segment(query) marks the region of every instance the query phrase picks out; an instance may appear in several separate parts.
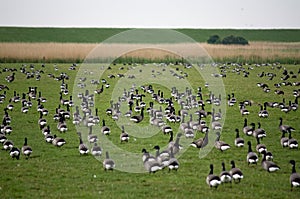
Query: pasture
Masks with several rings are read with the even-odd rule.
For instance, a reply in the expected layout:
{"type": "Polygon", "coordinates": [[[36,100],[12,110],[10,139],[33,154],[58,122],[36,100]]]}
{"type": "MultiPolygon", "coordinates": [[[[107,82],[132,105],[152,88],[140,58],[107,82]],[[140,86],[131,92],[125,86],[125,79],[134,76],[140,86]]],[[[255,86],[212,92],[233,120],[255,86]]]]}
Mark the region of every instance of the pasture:
{"type": "MultiPolygon", "coordinates": [[[[85,92],[92,85],[89,78],[90,70],[80,71],[80,64],[74,66],[70,64],[36,63],[24,65],[20,63],[8,64],[1,64],[0,84],[7,85],[8,89],[1,89],[2,104],[0,104],[1,116],[4,116],[4,110],[9,103],[15,107],[7,112],[11,119],[10,125],[13,130],[7,138],[13,141],[15,146],[21,149],[26,136],[33,152],[27,160],[23,154],[19,160],[13,159],[9,156],[9,151],[1,150],[0,155],[1,174],[0,179],[0,198],[151,198],[221,198],[225,197],[230,198],[298,198],[300,191],[299,187],[291,191],[289,180],[292,166],[288,163],[293,158],[296,162],[296,171],[300,171],[300,154],[298,149],[283,148],[280,143],[281,135],[279,128],[279,118],[283,117],[283,123],[296,129],[292,134],[293,138],[300,140],[299,110],[292,110],[291,105],[299,94],[299,65],[288,65],[277,63],[259,65],[219,64],[212,66],[219,71],[213,78],[223,81],[226,94],[219,99],[226,105],[226,113],[221,112],[224,123],[220,139],[230,145],[230,149],[222,152],[214,147],[215,131],[210,129],[209,133],[213,138],[206,147],[212,147],[204,157],[199,158],[199,151],[203,150],[185,144],[183,151],[176,154],[180,165],[178,171],[170,171],[166,168],[150,174],[143,168],[142,157],[142,148],[147,149],[151,154],[155,155],[154,145],[159,145],[162,149],[167,147],[170,135],[162,133],[159,127],[153,127],[158,133],[148,138],[143,138],[130,132],[130,126],[142,127],[149,126],[150,116],[146,111],[143,120],[137,124],[127,119],[125,128],[130,136],[128,143],[120,143],[120,137],[121,129],[116,120],[106,113],[107,108],[111,108],[110,103],[114,90],[133,85],[119,84],[129,78],[128,74],[138,74],[133,72],[136,68],[143,67],[142,74],[147,68],[151,68],[152,72],[146,74],[150,79],[160,75],[163,76],[173,71],[190,83],[193,95],[197,95],[197,88],[200,86],[206,111],[219,111],[219,107],[208,103],[211,98],[210,87],[198,73],[195,68],[200,66],[187,67],[183,64],[176,65],[154,64],[121,64],[99,67],[96,71],[101,70],[102,76],[98,77],[99,83],[93,84],[99,90],[99,94],[89,91],[94,95],[90,101],[95,103],[88,105],[95,117],[95,107],[99,110],[100,123],[95,124],[93,133],[98,136],[98,144],[103,148],[101,157],[96,158],[90,153],[86,155],[80,155],[78,150],[79,140],[77,133],[78,129],[85,129],[83,120],[78,128],[73,124],[75,107],[71,107],[71,118],[66,120],[68,131],[61,133],[56,126],[58,122],[53,119],[57,108],[67,110],[67,106],[61,103],[60,92],[68,88],[68,93],[61,98],[69,100],[71,95],[76,105],[81,108],[82,101],[78,98],[78,94],[82,93],[87,96],[85,92]],[[257,165],[248,165],[246,159],[248,151],[247,141],[251,141],[255,152],[256,140],[253,136],[246,136],[242,131],[245,117],[249,123],[261,123],[267,134],[261,141],[273,155],[273,161],[280,166],[280,170],[270,174],[261,167],[262,154],[257,165]],[[222,169],[221,163],[224,162],[228,171],[231,167],[231,159],[242,170],[244,177],[240,183],[222,184],[216,189],[208,186],[205,181],[209,171],[209,165],[214,164],[214,174],[218,176],[222,169]],[[48,115],[43,116],[50,127],[51,133],[66,139],[66,144],[61,147],[57,147],[50,143],[46,143],[38,123],[40,116],[37,110],[38,103],[37,98],[33,99],[28,96],[33,93],[39,93],[48,100],[42,105],[49,111],[48,115]],[[122,156],[111,150],[110,156],[116,163],[116,169],[112,171],[105,171],[102,165],[105,155],[104,151],[111,149],[106,146],[108,141],[124,151],[137,154],[141,162],[135,162],[125,158],[126,162],[118,161],[117,157],[122,156]],[[275,102],[282,103],[284,108],[288,108],[287,113],[278,107],[266,107],[270,117],[264,118],[259,117],[260,105],[265,102],[275,102]],[[15,96],[21,97],[24,92],[26,100],[31,100],[33,105],[29,109],[27,113],[21,113],[22,103],[9,101],[15,96]],[[133,164],[131,166],[142,165],[141,172],[122,172],[122,166],[117,162],[133,164]],[[240,135],[245,141],[245,147],[239,148],[234,145],[235,129],[239,129],[240,135]],[[251,106],[246,106],[250,113],[249,115],[241,115],[239,103],[250,100],[251,106]],[[101,134],[102,119],[106,120],[106,125],[110,127],[111,132],[108,136],[101,134]],[[230,108],[227,103],[227,94],[236,96],[237,103],[230,108]],[[266,83],[271,92],[266,92],[256,83],[266,83]],[[15,72],[15,79],[11,82],[6,82],[6,77],[15,72]],[[282,80],[285,69],[289,75],[286,80],[282,80]],[[276,94],[275,89],[284,91],[283,95],[276,94]],[[35,91],[29,91],[30,87],[37,87],[35,91]],[[227,74],[223,78],[218,74],[227,74]],[[61,79],[62,75],[69,77],[61,79]],[[107,77],[113,74],[115,78],[107,77]],[[104,87],[108,82],[110,87],[104,87]],[[107,82],[100,82],[103,78],[107,82]]],[[[152,98],[151,94],[143,91],[140,87],[148,85],[135,85],[134,90],[145,94],[143,100],[146,104],[145,109],[149,107],[149,102],[153,101],[156,107],[166,108],[168,104],[160,104],[152,98]]],[[[165,100],[171,98],[171,90],[165,85],[153,84],[154,93],[163,92],[165,100]]],[[[204,133],[194,131],[195,138],[181,137],[180,143],[190,143],[196,139],[204,137],[204,133]]],[[[180,123],[168,122],[164,116],[163,120],[172,127],[175,137],[180,131],[180,123]]],[[[83,134],[83,140],[90,150],[93,144],[87,143],[87,134],[83,134]]],[[[173,100],[176,112],[182,108],[174,98],[173,100]]],[[[211,129],[211,118],[209,114],[205,120],[211,129]]],[[[172,87],[172,82],[184,81],[175,77],[169,81],[172,87]]],[[[189,109],[193,113],[202,107],[189,109]]],[[[211,66],[202,66],[204,71],[211,66]]],[[[198,121],[195,114],[192,121],[198,121]]],[[[81,109],[79,115],[84,116],[81,109]]],[[[133,77],[129,82],[136,81],[133,77]]],[[[121,117],[125,114],[122,109],[121,117]]],[[[134,116],[140,114],[133,112],[134,116]]],[[[214,93],[217,98],[219,93],[214,93]]],[[[191,117],[187,116],[186,121],[191,117]]]]}

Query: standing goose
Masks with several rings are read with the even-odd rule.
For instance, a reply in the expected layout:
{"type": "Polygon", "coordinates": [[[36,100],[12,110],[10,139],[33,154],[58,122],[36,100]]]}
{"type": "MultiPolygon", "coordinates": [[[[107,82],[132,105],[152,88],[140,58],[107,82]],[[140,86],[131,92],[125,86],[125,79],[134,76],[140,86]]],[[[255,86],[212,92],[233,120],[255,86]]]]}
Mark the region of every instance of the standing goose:
{"type": "Polygon", "coordinates": [[[89,143],[94,143],[98,141],[98,139],[97,135],[93,134],[92,133],[92,126],[90,126],[89,129],[89,133],[87,138],[88,138],[89,143]]]}
{"type": "Polygon", "coordinates": [[[236,147],[243,147],[244,145],[244,139],[240,137],[239,133],[239,129],[235,129],[236,135],[235,142],[234,142],[236,147]]]}
{"type": "Polygon", "coordinates": [[[179,142],[182,135],[181,133],[178,133],[175,141],[173,141],[173,132],[170,132],[170,137],[168,147],[168,148],[170,151],[172,147],[172,149],[174,154],[177,154],[182,147],[180,146],[179,142]]]}
{"type": "Polygon", "coordinates": [[[281,132],[285,131],[283,132],[288,132],[290,129],[290,131],[294,131],[296,130],[292,127],[288,125],[284,125],[283,123],[283,119],[280,117],[279,129],[281,132]]]}
{"type": "Polygon", "coordinates": [[[287,137],[285,137],[285,133],[287,133],[283,131],[282,134],[280,141],[281,146],[284,147],[288,147],[288,142],[289,138],[287,137]]]}
{"type": "Polygon", "coordinates": [[[213,174],[213,164],[210,164],[210,171],[207,177],[206,178],[206,182],[210,187],[210,188],[214,187],[216,188],[221,184],[221,180],[220,177],[213,174]]]}
{"type": "Polygon", "coordinates": [[[222,162],[222,172],[220,174],[220,179],[222,183],[232,183],[232,177],[228,171],[226,171],[225,164],[226,163],[222,162]]]}
{"type": "Polygon", "coordinates": [[[223,141],[220,141],[220,132],[218,132],[216,133],[217,137],[215,143],[215,147],[222,152],[229,149],[230,147],[231,146],[223,141]]]}
{"type": "Polygon", "coordinates": [[[30,156],[32,152],[32,148],[30,146],[29,147],[27,143],[27,139],[25,136],[24,140],[24,144],[21,150],[22,150],[22,154],[25,155],[25,156],[27,160],[30,156]]]}
{"type": "Polygon", "coordinates": [[[204,138],[200,138],[192,142],[190,145],[196,148],[204,148],[208,143],[208,130],[205,134],[204,138]]]}
{"type": "Polygon", "coordinates": [[[267,149],[265,145],[260,143],[259,138],[256,138],[257,141],[256,150],[259,154],[263,154],[262,153],[267,151],[267,149]]]}
{"type": "Polygon", "coordinates": [[[246,143],[248,144],[248,148],[247,161],[248,165],[253,164],[257,164],[258,160],[258,155],[254,152],[252,150],[251,146],[251,142],[249,141],[246,143]]]}
{"type": "Polygon", "coordinates": [[[269,172],[274,172],[281,169],[280,168],[278,165],[271,161],[266,160],[266,151],[263,151],[262,154],[263,154],[263,158],[261,164],[263,169],[269,172]]]}
{"type": "Polygon", "coordinates": [[[173,170],[177,171],[179,167],[179,161],[178,161],[176,157],[175,159],[173,152],[173,148],[171,148],[170,151],[170,158],[168,162],[168,165],[169,171],[172,170],[173,170]]]}
{"type": "Polygon", "coordinates": [[[235,163],[232,159],[231,163],[232,167],[230,171],[229,172],[235,182],[240,182],[241,180],[242,178],[243,180],[243,175],[242,171],[238,168],[235,167],[235,163]]]}
{"type": "Polygon", "coordinates": [[[102,126],[101,131],[104,135],[109,135],[110,133],[111,132],[109,127],[105,125],[105,121],[103,118],[102,122],[102,126]]]}
{"type": "Polygon", "coordinates": [[[298,173],[296,173],[295,164],[296,164],[295,160],[290,160],[290,164],[292,164],[292,172],[290,176],[291,192],[293,188],[294,187],[300,187],[300,174],[298,173]]]}
{"type": "Polygon", "coordinates": [[[121,128],[122,128],[122,130],[120,136],[121,143],[124,142],[128,142],[130,137],[129,138],[129,134],[125,131],[123,124],[121,128]]]}
{"type": "Polygon", "coordinates": [[[115,163],[111,158],[110,160],[109,153],[110,152],[106,151],[106,157],[103,161],[103,166],[105,171],[109,170],[113,170],[115,167],[115,163]]]}
{"type": "Polygon", "coordinates": [[[247,124],[247,118],[245,118],[244,121],[243,131],[246,135],[251,136],[253,133],[254,129],[253,124],[255,123],[251,123],[251,124],[249,127],[247,124]]]}
{"type": "Polygon", "coordinates": [[[94,145],[91,150],[91,154],[94,156],[101,156],[102,152],[102,148],[95,142],[94,145]]]}
{"type": "Polygon", "coordinates": [[[136,115],[131,117],[130,120],[136,123],[137,123],[141,122],[144,118],[144,108],[141,108],[141,112],[140,115],[136,115]]]}
{"type": "MultiPolygon", "coordinates": [[[[261,124],[262,123],[258,122],[258,128],[254,130],[252,135],[256,138],[263,139],[265,136],[266,138],[266,132],[262,127],[261,129],[261,124]]],[[[254,127],[255,129],[255,126],[254,127]]]]}
{"type": "Polygon", "coordinates": [[[89,153],[89,150],[87,146],[83,143],[82,139],[81,132],[77,132],[77,133],[79,137],[79,144],[78,148],[80,155],[85,155],[89,153]]]}
{"type": "Polygon", "coordinates": [[[3,143],[3,149],[7,151],[7,150],[11,150],[14,146],[14,145],[13,141],[6,139],[3,143]]]}
{"type": "Polygon", "coordinates": [[[215,117],[213,113],[212,116],[212,124],[211,122],[212,126],[212,129],[215,130],[221,130],[222,128],[222,126],[220,122],[215,120],[215,117]]]}
{"type": "Polygon", "coordinates": [[[288,140],[288,145],[289,149],[297,149],[298,147],[298,141],[294,138],[292,138],[291,131],[292,130],[288,130],[289,135],[288,140]]]}
{"type": "Polygon", "coordinates": [[[10,75],[6,76],[5,80],[8,82],[13,82],[15,78],[15,73],[14,72],[10,75]]]}
{"type": "Polygon", "coordinates": [[[155,151],[156,149],[156,159],[160,164],[162,168],[164,168],[168,166],[169,165],[170,155],[170,150],[165,150],[161,152],[160,153],[160,148],[157,144],[156,146],[154,146],[155,151]]]}
{"type": "Polygon", "coordinates": [[[39,125],[41,131],[47,124],[47,122],[45,118],[43,118],[43,116],[42,112],[40,112],[40,116],[38,121],[38,125],[39,125]]]}
{"type": "Polygon", "coordinates": [[[56,134],[53,135],[53,139],[52,143],[54,146],[61,147],[65,144],[66,144],[66,143],[65,139],[61,138],[56,136],[56,134]]]}
{"type": "Polygon", "coordinates": [[[20,154],[21,153],[19,149],[17,147],[13,147],[10,151],[9,153],[10,155],[14,160],[15,157],[18,161],[19,160],[20,154]]]}

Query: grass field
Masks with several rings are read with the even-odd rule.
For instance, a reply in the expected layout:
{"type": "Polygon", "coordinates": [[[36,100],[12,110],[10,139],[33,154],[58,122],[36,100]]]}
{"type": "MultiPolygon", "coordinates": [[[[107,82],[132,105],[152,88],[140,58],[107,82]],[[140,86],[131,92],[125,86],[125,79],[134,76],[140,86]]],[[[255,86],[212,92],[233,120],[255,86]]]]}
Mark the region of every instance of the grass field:
{"type": "MultiPolygon", "coordinates": [[[[131,29],[105,28],[36,28],[14,27],[0,27],[0,42],[59,42],[74,43],[99,43],[110,37],[123,31],[129,30],[131,29]]],[[[244,37],[251,42],[254,41],[285,42],[300,42],[299,36],[300,30],[298,29],[286,29],[256,30],[224,29],[173,29],[175,30],[184,34],[185,34],[193,39],[197,42],[206,42],[209,37],[216,34],[222,38],[226,36],[232,35],[236,35],[244,37]]]]}
{"type": "MultiPolygon", "coordinates": [[[[66,82],[70,93],[62,98],[67,99],[73,94],[74,101],[78,100],[76,92],[85,92],[86,88],[81,89],[77,87],[80,77],[89,76],[89,70],[69,70],[70,64],[58,64],[46,63],[44,68],[37,62],[32,70],[29,63],[26,67],[26,71],[33,72],[44,70],[39,81],[34,78],[27,79],[25,74],[20,72],[21,63],[10,64],[5,63],[1,65],[0,83],[10,87],[6,92],[6,97],[0,107],[3,111],[15,91],[20,95],[28,92],[28,87],[36,87],[48,101],[44,105],[49,111],[49,115],[44,117],[51,128],[52,133],[64,138],[68,142],[63,147],[59,148],[45,142],[38,125],[37,100],[32,100],[33,106],[26,115],[21,112],[21,103],[13,103],[14,109],[8,112],[12,120],[11,124],[13,131],[8,137],[19,147],[23,146],[24,137],[28,137],[28,144],[34,149],[31,156],[27,161],[23,155],[19,160],[13,160],[6,151],[0,150],[0,166],[2,171],[0,178],[0,198],[7,198],[172,198],[225,198],[268,198],[298,198],[300,189],[290,190],[289,178],[291,171],[290,159],[296,159],[296,170],[300,171],[300,157],[299,150],[291,150],[281,147],[280,142],[281,133],[278,128],[279,117],[283,118],[284,123],[292,126],[297,130],[292,134],[295,139],[300,140],[299,110],[284,113],[278,108],[268,108],[269,118],[258,118],[259,103],[276,101],[281,103],[284,97],[286,103],[294,100],[293,91],[300,88],[295,86],[283,86],[279,89],[285,92],[284,96],[275,95],[274,83],[284,82],[281,79],[284,67],[298,76],[287,81],[294,82],[299,81],[299,65],[274,65],[247,66],[229,65],[225,67],[226,78],[222,78],[227,94],[234,93],[237,101],[252,100],[254,105],[246,107],[250,112],[250,116],[241,116],[237,103],[232,107],[227,107],[223,117],[225,121],[220,139],[232,145],[229,150],[222,152],[214,148],[204,158],[199,158],[199,149],[188,147],[178,158],[180,165],[179,170],[169,172],[165,169],[154,174],[121,172],[117,169],[113,171],[104,171],[102,167],[103,156],[98,160],[91,155],[80,156],[78,150],[79,141],[72,120],[67,120],[68,129],[67,133],[60,133],[57,129],[53,118],[56,108],[60,105],[59,95],[61,82],[47,76],[52,73],[56,77],[65,72],[70,77],[66,82]],[[261,156],[258,165],[252,165],[248,166],[246,161],[247,147],[239,148],[234,147],[235,128],[239,129],[246,142],[250,140],[255,148],[256,143],[255,139],[242,133],[244,117],[248,118],[251,123],[260,121],[268,136],[261,141],[274,154],[274,161],[282,168],[274,173],[268,173],[260,166],[261,156]],[[235,160],[236,165],[244,172],[244,179],[239,183],[221,185],[216,189],[212,189],[206,184],[205,179],[209,172],[209,164],[215,164],[215,174],[221,173],[221,162],[224,161],[229,171],[231,160],[235,160]],[[265,93],[255,84],[259,82],[268,83],[271,93],[265,93]],[[260,78],[256,76],[262,71],[277,74],[271,81],[267,76],[260,78]],[[13,73],[8,68],[15,68],[15,79],[12,83],[5,82],[5,77],[13,73]],[[250,73],[248,77],[243,77],[243,70],[250,73]]],[[[95,97],[95,105],[99,110],[100,119],[106,119],[106,123],[111,129],[111,135],[107,138],[99,132],[93,132],[98,135],[101,147],[106,150],[105,140],[109,140],[117,147],[129,152],[138,153],[142,157],[141,149],[145,148],[154,154],[153,146],[158,144],[162,147],[168,144],[169,136],[160,132],[147,139],[131,135],[129,142],[121,144],[119,138],[121,130],[110,116],[105,114],[105,110],[110,107],[109,101],[113,91],[129,85],[118,83],[127,80],[121,78],[107,79],[108,75],[125,74],[125,79],[135,68],[144,67],[149,67],[153,69],[156,76],[169,74],[170,70],[188,74],[186,79],[195,90],[201,86],[204,100],[208,99],[210,88],[204,88],[205,81],[194,68],[188,69],[181,65],[177,66],[163,66],[155,64],[149,64],[145,66],[125,65],[113,65],[111,70],[100,66],[95,71],[101,71],[103,75],[99,79],[105,78],[111,86],[95,97]]],[[[153,84],[155,91],[159,90],[164,91],[166,99],[170,97],[170,92],[165,85],[153,84]]],[[[145,113],[145,118],[138,126],[148,126],[149,115],[145,113]]],[[[143,100],[148,104],[152,99],[147,93],[143,100]]],[[[176,135],[179,124],[171,124],[176,135]]],[[[180,143],[188,143],[192,141],[182,137],[180,143]]],[[[168,80],[170,84],[181,80],[175,78],[168,80]]],[[[205,110],[210,111],[213,106],[206,104],[205,110]]],[[[195,138],[204,137],[203,133],[197,133],[195,138]]],[[[121,155],[112,153],[111,158],[113,159],[121,155]]],[[[85,81],[87,87],[91,86],[90,81],[85,81]]],[[[226,96],[222,96],[222,102],[226,102],[226,96]]],[[[202,70],[209,70],[210,66],[206,66],[202,70]]],[[[180,109],[179,105],[175,103],[176,110],[180,109]]],[[[141,92],[140,85],[135,85],[141,92]]],[[[122,165],[115,166],[121,170],[122,165]]],[[[206,121],[211,121],[209,116],[206,121]]],[[[98,124],[96,129],[102,126],[98,124]]]]}

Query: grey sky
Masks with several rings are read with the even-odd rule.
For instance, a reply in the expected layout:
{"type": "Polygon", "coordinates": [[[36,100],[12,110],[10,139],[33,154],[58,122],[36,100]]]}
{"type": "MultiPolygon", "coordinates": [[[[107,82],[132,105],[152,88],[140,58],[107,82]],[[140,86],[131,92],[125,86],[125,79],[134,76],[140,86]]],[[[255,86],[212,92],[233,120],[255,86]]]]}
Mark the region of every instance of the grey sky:
{"type": "Polygon", "coordinates": [[[300,0],[195,0],[150,0],[146,1],[140,0],[80,0],[1,0],[0,26],[18,26],[75,27],[125,27],[138,28],[142,27],[151,28],[233,28],[300,28],[300,0]]]}

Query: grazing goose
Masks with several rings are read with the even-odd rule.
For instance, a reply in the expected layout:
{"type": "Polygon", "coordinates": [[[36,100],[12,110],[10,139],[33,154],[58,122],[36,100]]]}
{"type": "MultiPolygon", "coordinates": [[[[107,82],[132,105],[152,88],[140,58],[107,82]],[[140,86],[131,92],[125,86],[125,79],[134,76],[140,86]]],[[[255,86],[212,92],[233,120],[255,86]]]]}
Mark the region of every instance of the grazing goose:
{"type": "Polygon", "coordinates": [[[244,145],[244,139],[240,137],[239,132],[239,130],[237,129],[235,129],[236,135],[235,142],[234,142],[236,147],[243,147],[244,145]]]}
{"type": "Polygon", "coordinates": [[[47,143],[52,143],[54,139],[54,136],[50,133],[46,134],[45,133],[44,138],[47,143]]]}
{"type": "Polygon", "coordinates": [[[6,134],[1,132],[0,135],[0,143],[2,143],[3,144],[7,139],[6,135],[4,135],[6,134]]]}
{"type": "Polygon", "coordinates": [[[231,146],[223,141],[220,141],[220,132],[218,132],[216,133],[217,137],[215,143],[215,147],[222,152],[229,149],[230,147],[231,146]]]}
{"type": "Polygon", "coordinates": [[[140,115],[136,115],[131,117],[130,120],[136,123],[137,123],[141,122],[144,118],[144,108],[141,108],[141,112],[140,115]]]}
{"type": "Polygon", "coordinates": [[[12,147],[12,148],[9,153],[10,155],[14,160],[15,157],[18,161],[19,160],[20,154],[21,153],[19,149],[16,147],[12,147]]]}
{"type": "Polygon", "coordinates": [[[169,134],[172,130],[173,131],[171,127],[172,126],[166,125],[165,124],[162,128],[162,132],[165,134],[169,134]]]}
{"type": "Polygon", "coordinates": [[[280,120],[279,126],[279,130],[282,132],[285,131],[283,132],[288,132],[290,129],[290,131],[294,131],[296,130],[292,127],[288,125],[284,125],[283,122],[283,120],[280,116],[279,120],[280,120]]]}
{"type": "Polygon", "coordinates": [[[263,118],[267,118],[269,115],[268,111],[266,110],[267,102],[264,103],[264,109],[262,105],[260,105],[260,110],[258,114],[258,116],[263,118]]]}
{"type": "Polygon", "coordinates": [[[177,171],[179,167],[179,160],[178,162],[177,158],[174,157],[173,148],[171,148],[170,151],[170,158],[168,162],[169,173],[171,171],[169,170],[173,170],[177,171]]]}
{"type": "Polygon", "coordinates": [[[248,165],[252,164],[256,164],[257,166],[258,159],[258,155],[254,152],[252,150],[251,146],[251,142],[249,141],[246,143],[248,144],[248,148],[247,161],[248,165]]]}
{"type": "Polygon", "coordinates": [[[225,164],[226,163],[222,162],[222,171],[219,176],[220,176],[220,179],[222,183],[232,183],[232,177],[228,171],[226,171],[225,164]]]}
{"type": "Polygon", "coordinates": [[[243,175],[242,171],[238,168],[235,167],[235,163],[233,159],[231,162],[232,167],[230,171],[229,172],[232,177],[235,183],[236,182],[240,182],[241,180],[242,178],[243,180],[243,175]]]}
{"type": "Polygon", "coordinates": [[[297,149],[298,147],[298,141],[294,138],[292,138],[291,131],[292,130],[288,130],[289,135],[288,140],[288,145],[289,149],[297,149]]]}
{"type": "Polygon", "coordinates": [[[125,131],[123,124],[121,128],[122,128],[122,130],[120,136],[121,143],[126,142],[128,142],[130,137],[129,138],[129,134],[125,131]]]}
{"type": "Polygon", "coordinates": [[[15,78],[15,73],[14,72],[10,75],[6,76],[5,80],[8,82],[13,82],[15,78]]]}
{"type": "Polygon", "coordinates": [[[102,152],[102,148],[95,142],[94,145],[91,150],[91,154],[94,156],[101,156],[102,152]]]}
{"type": "Polygon", "coordinates": [[[296,164],[295,160],[290,160],[290,164],[292,164],[292,172],[290,176],[291,192],[293,189],[293,187],[300,187],[300,174],[298,173],[296,173],[295,164],[296,164]]]}
{"type": "Polygon", "coordinates": [[[256,150],[259,154],[263,154],[262,153],[267,151],[267,149],[265,145],[260,143],[260,142],[259,138],[256,138],[257,141],[256,150]]]}
{"type": "Polygon", "coordinates": [[[113,170],[115,167],[115,163],[111,158],[110,160],[109,153],[110,152],[106,151],[106,157],[103,161],[103,166],[105,171],[109,170],[113,170]]]}
{"type": "Polygon", "coordinates": [[[208,130],[205,134],[204,138],[200,138],[192,142],[190,145],[196,148],[204,148],[208,143],[208,130]]]}
{"type": "Polygon", "coordinates": [[[65,139],[55,136],[57,135],[55,133],[54,135],[53,138],[54,136],[52,143],[54,146],[60,147],[64,145],[65,143],[66,145],[66,143],[65,139]]]}
{"type": "Polygon", "coordinates": [[[7,140],[4,141],[3,145],[3,149],[7,151],[7,150],[11,150],[14,146],[14,145],[13,141],[7,139],[7,140]]]}
{"type": "Polygon", "coordinates": [[[210,164],[210,171],[207,177],[206,178],[206,182],[210,187],[210,188],[214,187],[216,188],[221,184],[221,180],[220,177],[213,174],[213,164],[210,164]]]}
{"type": "Polygon", "coordinates": [[[32,152],[32,148],[30,146],[29,147],[27,143],[27,139],[25,136],[24,141],[24,143],[22,148],[21,151],[22,149],[22,154],[25,155],[25,156],[27,160],[30,156],[32,152]]]}
{"type": "Polygon", "coordinates": [[[281,146],[284,147],[288,147],[288,142],[289,138],[287,137],[285,137],[285,133],[287,133],[283,131],[282,134],[280,141],[281,146]]]}
{"type": "Polygon", "coordinates": [[[85,155],[89,153],[89,150],[87,146],[83,143],[82,139],[81,132],[77,132],[77,133],[79,137],[79,144],[78,148],[80,155],[85,155]]]}
{"type": "Polygon", "coordinates": [[[278,165],[271,161],[266,160],[266,151],[263,151],[262,154],[263,154],[263,158],[261,164],[263,169],[269,172],[274,172],[281,169],[280,168],[278,165]]]}
{"type": "Polygon", "coordinates": [[[251,136],[253,133],[254,129],[253,125],[255,124],[253,123],[252,122],[250,126],[247,125],[247,118],[245,118],[244,121],[243,131],[246,135],[251,136]]]}
{"type": "MultiPolygon", "coordinates": [[[[144,148],[142,150],[143,155],[142,156],[142,160],[145,164],[146,161],[154,161],[158,159],[152,155],[144,148]]],[[[155,147],[154,148],[157,150],[155,147]]]]}
{"type": "Polygon", "coordinates": [[[111,132],[109,127],[105,125],[105,121],[103,118],[102,122],[102,126],[101,131],[104,135],[109,135],[110,133],[111,132]]]}
{"type": "Polygon", "coordinates": [[[249,115],[250,113],[245,107],[244,103],[241,102],[239,106],[241,115],[249,115]]]}

